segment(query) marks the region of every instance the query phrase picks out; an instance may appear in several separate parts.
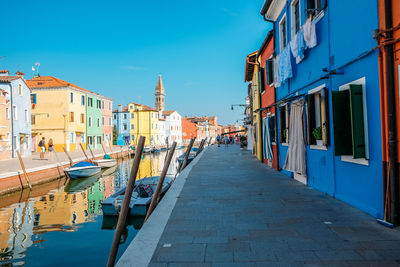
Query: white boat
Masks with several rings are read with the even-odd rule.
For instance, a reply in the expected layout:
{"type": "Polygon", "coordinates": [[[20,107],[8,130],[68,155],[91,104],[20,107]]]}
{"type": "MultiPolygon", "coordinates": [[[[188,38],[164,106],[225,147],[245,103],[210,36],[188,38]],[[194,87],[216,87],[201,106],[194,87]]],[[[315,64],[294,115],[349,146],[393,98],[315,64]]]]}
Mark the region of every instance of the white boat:
{"type": "Polygon", "coordinates": [[[153,146],[147,146],[143,148],[143,153],[151,153],[153,150],[153,146]]]}
{"type": "MultiPolygon", "coordinates": [[[[130,215],[145,216],[148,208],[151,202],[152,198],[157,186],[160,176],[153,176],[144,178],[135,182],[135,187],[130,201],[129,210],[130,215]],[[143,187],[150,185],[152,193],[147,196],[143,196],[142,194],[143,187]]],[[[103,215],[118,215],[123,203],[126,186],[113,194],[102,202],[102,207],[103,215]]],[[[173,177],[167,176],[164,181],[160,194],[163,195],[169,188],[173,180],[173,177]]]]}
{"type": "Polygon", "coordinates": [[[97,160],[93,160],[93,163],[96,165],[101,167],[102,168],[110,168],[117,165],[117,160],[115,159],[101,159],[97,160]]]}
{"type": "Polygon", "coordinates": [[[83,178],[92,176],[100,172],[101,171],[101,167],[86,161],[83,161],[63,170],[72,178],[83,178]]]}

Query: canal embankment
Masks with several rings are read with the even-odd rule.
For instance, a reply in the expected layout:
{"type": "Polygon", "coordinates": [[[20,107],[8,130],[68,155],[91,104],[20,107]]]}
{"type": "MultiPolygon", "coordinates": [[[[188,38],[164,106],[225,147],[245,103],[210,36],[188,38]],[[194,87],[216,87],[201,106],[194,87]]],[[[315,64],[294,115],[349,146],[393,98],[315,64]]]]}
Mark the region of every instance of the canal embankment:
{"type": "Polygon", "coordinates": [[[195,264],[203,266],[230,266],[234,264],[254,266],[277,265],[300,266],[309,264],[313,265],[373,265],[398,266],[400,259],[400,230],[390,229],[376,223],[374,218],[342,202],[316,190],[306,186],[270,168],[258,161],[246,151],[241,151],[237,145],[226,147],[211,146],[198,157],[191,167],[181,174],[147,222],[143,226],[118,262],[117,266],[189,266],[195,264]]]}
{"type": "MultiPolygon", "coordinates": [[[[31,186],[36,186],[41,184],[50,182],[57,179],[63,178],[65,175],[63,169],[70,166],[70,162],[67,156],[64,152],[54,152],[53,159],[49,159],[49,153],[45,153],[45,160],[40,160],[39,153],[34,153],[33,155],[22,158],[23,163],[31,186]]],[[[19,191],[30,186],[25,176],[18,157],[13,159],[0,161],[0,195],[8,194],[14,192],[19,191]]],[[[119,158],[127,155],[126,149],[115,147],[113,151],[108,153],[110,155],[114,158],[119,158]]],[[[86,159],[82,151],[71,151],[73,152],[68,152],[72,159],[75,163],[86,159]]],[[[99,159],[104,157],[104,154],[103,150],[97,149],[92,151],[95,159],[99,159]]],[[[91,154],[87,154],[90,160],[94,158],[91,154]]]]}

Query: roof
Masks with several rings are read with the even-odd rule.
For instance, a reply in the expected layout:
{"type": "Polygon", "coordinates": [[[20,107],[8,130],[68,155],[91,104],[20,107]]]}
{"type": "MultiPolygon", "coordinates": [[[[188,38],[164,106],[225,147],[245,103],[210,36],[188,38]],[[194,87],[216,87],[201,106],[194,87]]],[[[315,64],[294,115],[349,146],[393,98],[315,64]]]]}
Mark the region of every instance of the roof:
{"type": "Polygon", "coordinates": [[[145,111],[153,111],[157,112],[158,111],[150,107],[145,105],[140,105],[142,106],[142,110],[145,111]]]}
{"type": "Polygon", "coordinates": [[[28,88],[29,87],[33,89],[50,88],[59,87],[57,88],[64,87],[72,87],[81,91],[97,95],[107,99],[112,100],[112,99],[99,94],[80,87],[76,85],[58,78],[51,76],[42,76],[38,77],[35,77],[27,81],[28,88]]]}
{"type": "Polygon", "coordinates": [[[265,14],[269,8],[273,0],[265,0],[261,10],[260,13],[263,17],[265,14]]]}
{"type": "Polygon", "coordinates": [[[168,116],[177,111],[173,110],[169,110],[171,111],[163,111],[162,114],[164,116],[168,116]]]}
{"type": "Polygon", "coordinates": [[[270,30],[267,35],[260,48],[257,54],[257,56],[261,55],[264,51],[271,40],[273,36],[273,30],[270,30]]]}
{"type": "Polygon", "coordinates": [[[256,64],[256,60],[258,51],[257,51],[250,54],[246,57],[245,72],[245,82],[249,82],[252,81],[254,69],[254,65],[256,64]]]}
{"type": "Polygon", "coordinates": [[[22,77],[16,76],[0,76],[0,82],[10,82],[21,78],[22,77]]]}
{"type": "Polygon", "coordinates": [[[159,117],[159,121],[166,121],[166,119],[160,118],[159,117]]]}
{"type": "Polygon", "coordinates": [[[122,112],[128,112],[128,110],[129,112],[128,107],[122,107],[122,111],[118,111],[120,110],[118,109],[113,110],[113,113],[122,112]]]}
{"type": "Polygon", "coordinates": [[[16,74],[19,75],[24,75],[24,73],[20,71],[17,71],[16,74]]]}
{"type": "Polygon", "coordinates": [[[0,73],[9,73],[9,71],[7,70],[0,70],[0,73]]]}

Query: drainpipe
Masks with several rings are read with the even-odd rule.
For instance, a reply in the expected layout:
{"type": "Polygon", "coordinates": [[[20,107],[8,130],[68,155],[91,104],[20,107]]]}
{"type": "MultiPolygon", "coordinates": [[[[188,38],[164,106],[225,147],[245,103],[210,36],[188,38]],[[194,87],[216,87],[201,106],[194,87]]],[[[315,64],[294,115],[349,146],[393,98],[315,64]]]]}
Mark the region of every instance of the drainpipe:
{"type": "MultiPolygon", "coordinates": [[[[10,111],[11,117],[11,144],[12,158],[14,158],[14,121],[13,104],[13,99],[12,86],[10,81],[9,87],[10,85],[10,89],[11,107],[11,113],[10,111]]],[[[15,145],[16,147],[16,144],[15,145]]]]}
{"type": "MultiPolygon", "coordinates": [[[[390,43],[385,46],[386,58],[386,65],[387,77],[386,84],[388,108],[387,114],[388,118],[388,136],[389,168],[391,203],[391,221],[394,226],[399,226],[399,186],[398,181],[397,150],[396,113],[395,93],[394,76],[394,44],[390,43]]],[[[393,37],[392,26],[392,0],[385,0],[385,27],[387,31],[386,34],[386,39],[390,41],[393,37]]]]}

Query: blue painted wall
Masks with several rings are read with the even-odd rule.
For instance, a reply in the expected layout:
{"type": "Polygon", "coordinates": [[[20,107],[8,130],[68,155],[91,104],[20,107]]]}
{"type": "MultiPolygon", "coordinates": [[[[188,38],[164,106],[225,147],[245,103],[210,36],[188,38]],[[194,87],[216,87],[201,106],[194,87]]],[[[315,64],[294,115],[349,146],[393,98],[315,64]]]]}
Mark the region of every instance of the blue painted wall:
{"type": "Polygon", "coordinates": [[[116,125],[117,128],[118,138],[119,139],[129,138],[130,134],[130,115],[129,111],[124,112],[120,111],[114,111],[113,114],[113,125],[116,125]],[[123,125],[126,124],[127,127],[125,131],[123,125]],[[115,120],[115,116],[117,117],[115,120]]]}
{"type": "MultiPolygon", "coordinates": [[[[276,89],[276,102],[291,96],[306,94],[312,89],[324,84],[329,91],[329,114],[330,144],[326,150],[311,149],[307,144],[307,181],[308,185],[348,203],[378,218],[383,218],[383,195],[380,109],[378,55],[377,51],[366,53],[376,46],[376,42],[372,37],[372,33],[378,26],[378,8],[377,1],[353,0],[355,1],[347,1],[344,9],[342,1],[328,1],[328,5],[323,14],[317,21],[316,28],[318,46],[306,50],[305,57],[301,63],[296,64],[292,57],[293,77],[276,89]],[[361,78],[365,78],[366,84],[369,155],[368,165],[345,162],[338,156],[334,156],[334,150],[332,112],[331,91],[338,91],[340,86],[361,78]],[[338,75],[328,75],[323,69],[340,71],[344,74],[338,75]]],[[[288,42],[291,40],[291,28],[290,3],[288,0],[286,6],[275,23],[275,53],[279,55],[279,22],[286,13],[288,42]]],[[[280,155],[280,167],[282,168],[285,162],[288,147],[279,143],[280,155]]],[[[301,12],[301,26],[305,21],[306,0],[300,0],[301,12]]],[[[285,174],[293,176],[289,171],[281,170],[285,174]]]]}

